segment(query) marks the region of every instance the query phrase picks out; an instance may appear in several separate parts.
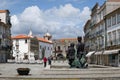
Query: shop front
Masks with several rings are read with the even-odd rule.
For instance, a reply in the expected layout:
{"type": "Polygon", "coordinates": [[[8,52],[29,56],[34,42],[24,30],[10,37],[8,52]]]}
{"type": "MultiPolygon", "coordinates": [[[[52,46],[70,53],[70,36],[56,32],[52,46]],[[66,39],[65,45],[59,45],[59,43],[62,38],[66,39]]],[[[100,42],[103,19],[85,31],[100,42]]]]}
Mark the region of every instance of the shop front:
{"type": "Polygon", "coordinates": [[[104,56],[108,56],[107,57],[106,61],[107,59],[107,65],[112,66],[120,66],[120,50],[118,49],[116,50],[106,50],[103,54],[104,56]]]}
{"type": "Polygon", "coordinates": [[[117,66],[115,67],[120,66],[120,49],[116,49],[118,50],[113,50],[99,51],[95,52],[92,56],[91,54],[92,59],[90,60],[92,64],[93,63],[98,65],[111,66],[117,66]]]}

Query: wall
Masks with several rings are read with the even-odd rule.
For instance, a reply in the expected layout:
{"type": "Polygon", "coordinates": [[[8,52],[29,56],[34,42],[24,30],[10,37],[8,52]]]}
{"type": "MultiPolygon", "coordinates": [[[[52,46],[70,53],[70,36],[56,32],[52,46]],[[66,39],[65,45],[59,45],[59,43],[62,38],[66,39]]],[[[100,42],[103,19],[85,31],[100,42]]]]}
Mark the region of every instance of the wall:
{"type": "MultiPolygon", "coordinates": [[[[20,53],[18,54],[21,54],[21,57],[24,58],[24,53],[28,53],[28,43],[25,44],[25,39],[19,39],[18,43],[19,41],[19,49],[20,53]]],[[[13,40],[13,55],[15,58],[16,54],[16,50],[15,52],[16,48],[16,40],[13,40]]]]}
{"type": "Polygon", "coordinates": [[[39,42],[39,56],[41,60],[42,56],[42,50],[44,47],[45,51],[45,57],[50,57],[48,56],[52,55],[53,44],[43,42],[39,42]],[[41,49],[40,47],[41,45],[41,49]],[[48,48],[49,46],[49,50],[48,48]]]}
{"type": "Polygon", "coordinates": [[[6,13],[0,13],[0,17],[1,21],[2,22],[6,23],[6,13]]]}

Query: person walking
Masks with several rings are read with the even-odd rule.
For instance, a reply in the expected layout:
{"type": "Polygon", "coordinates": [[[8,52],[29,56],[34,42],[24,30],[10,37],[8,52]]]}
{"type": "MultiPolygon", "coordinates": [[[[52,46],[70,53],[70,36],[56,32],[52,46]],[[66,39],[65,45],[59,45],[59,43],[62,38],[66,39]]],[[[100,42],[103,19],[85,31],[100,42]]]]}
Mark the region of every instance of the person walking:
{"type": "Polygon", "coordinates": [[[48,64],[51,65],[51,57],[48,57],[48,64]]]}
{"type": "Polygon", "coordinates": [[[47,63],[47,58],[45,56],[43,59],[44,65],[45,68],[47,63]]]}

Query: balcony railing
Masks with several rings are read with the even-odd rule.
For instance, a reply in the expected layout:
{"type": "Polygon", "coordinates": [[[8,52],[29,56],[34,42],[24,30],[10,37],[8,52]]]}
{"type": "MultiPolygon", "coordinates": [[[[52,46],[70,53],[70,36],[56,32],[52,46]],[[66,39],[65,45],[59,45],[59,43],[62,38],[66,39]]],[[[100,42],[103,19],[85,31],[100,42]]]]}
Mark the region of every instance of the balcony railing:
{"type": "Polygon", "coordinates": [[[107,42],[107,46],[118,45],[120,44],[120,39],[116,39],[116,40],[109,41],[107,42]]]}

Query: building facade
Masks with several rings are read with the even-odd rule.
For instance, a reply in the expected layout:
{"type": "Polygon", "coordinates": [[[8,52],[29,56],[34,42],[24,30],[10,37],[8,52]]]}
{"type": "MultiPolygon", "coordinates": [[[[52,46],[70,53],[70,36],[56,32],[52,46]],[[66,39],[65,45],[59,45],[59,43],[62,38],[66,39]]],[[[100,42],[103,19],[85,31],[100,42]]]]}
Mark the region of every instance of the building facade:
{"type": "Polygon", "coordinates": [[[12,47],[11,33],[11,28],[10,15],[8,14],[10,14],[9,10],[0,10],[0,62],[7,62],[7,59],[10,58],[12,47]]]}
{"type": "Polygon", "coordinates": [[[45,58],[43,57],[48,57],[52,55],[52,48],[53,50],[52,46],[53,48],[52,43],[53,42],[48,39],[51,39],[47,36],[49,35],[47,35],[43,38],[32,36],[32,32],[30,31],[29,35],[19,35],[12,37],[13,43],[13,57],[15,57],[15,61],[18,62],[24,62],[26,60],[30,63],[35,63],[35,60],[39,60],[45,58]]]}
{"type": "MultiPolygon", "coordinates": [[[[109,14],[110,14],[120,7],[120,1],[118,0],[108,0],[101,6],[100,7],[98,3],[94,4],[96,5],[92,8],[91,17],[90,21],[89,19],[88,21],[85,25],[84,27],[85,37],[85,41],[86,45],[85,49],[88,50],[89,53],[88,53],[87,57],[91,58],[91,62],[89,63],[101,64],[105,65],[109,65],[108,61],[109,60],[105,58],[103,54],[105,54],[106,49],[107,51],[108,42],[109,38],[108,40],[108,33],[112,30],[109,28],[108,30],[107,26],[110,21],[106,20],[106,19],[108,15],[109,14]]],[[[116,19],[112,20],[115,21],[115,20],[116,19]]]]}
{"type": "Polygon", "coordinates": [[[37,59],[38,59],[38,55],[39,49],[38,41],[36,37],[32,37],[27,35],[19,35],[12,37],[13,43],[13,57],[15,57],[15,61],[18,62],[23,62],[23,60],[29,60],[29,62],[31,62],[37,59]]]}
{"type": "MultiPolygon", "coordinates": [[[[106,31],[107,35],[107,38],[106,43],[107,41],[106,50],[107,50],[104,54],[106,55],[107,59],[108,62],[109,60],[109,65],[114,66],[120,66],[120,6],[119,8],[110,13],[105,16],[106,21],[107,33],[106,31]]],[[[107,61],[106,63],[108,63],[107,61]]]]}
{"type": "MultiPolygon", "coordinates": [[[[66,53],[68,49],[68,46],[70,46],[70,43],[74,43],[76,45],[77,43],[77,38],[65,38],[61,39],[55,39],[53,40],[53,44],[54,52],[53,50],[54,56],[56,59],[62,59],[66,58],[66,53]]],[[[75,46],[75,47],[76,47],[76,46],[75,46]]]]}
{"type": "Polygon", "coordinates": [[[45,57],[47,58],[53,55],[53,43],[51,41],[47,40],[44,38],[38,38],[39,44],[39,58],[42,59],[45,57]]]}

